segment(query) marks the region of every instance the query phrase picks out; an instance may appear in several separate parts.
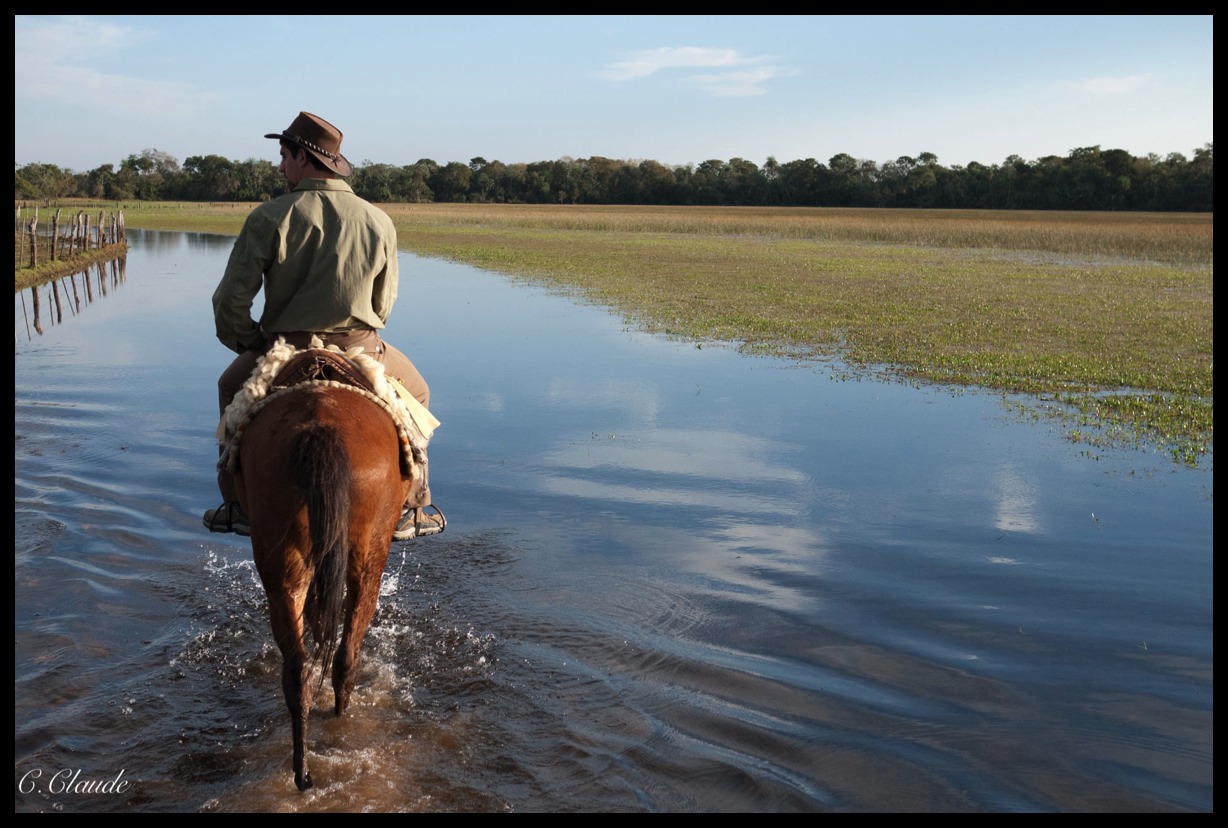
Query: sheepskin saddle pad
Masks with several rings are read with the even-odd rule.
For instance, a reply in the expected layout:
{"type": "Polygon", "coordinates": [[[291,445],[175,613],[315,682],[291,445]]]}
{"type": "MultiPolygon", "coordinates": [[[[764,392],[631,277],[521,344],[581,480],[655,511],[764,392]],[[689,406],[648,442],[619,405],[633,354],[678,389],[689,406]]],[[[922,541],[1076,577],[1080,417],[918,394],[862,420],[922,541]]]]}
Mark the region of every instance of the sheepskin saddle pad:
{"type": "Polygon", "coordinates": [[[237,468],[240,444],[248,423],[270,401],[283,395],[297,393],[300,386],[317,385],[345,388],[370,400],[385,410],[395,423],[402,454],[403,469],[408,475],[419,465],[425,473],[427,443],[440,422],[396,380],[385,375],[384,366],[360,347],[342,351],[334,346],[324,346],[319,338],[313,338],[307,349],[297,349],[281,338],[258,360],[252,374],[222,415],[216,433],[221,452],[217,466],[234,472],[237,468]]]}

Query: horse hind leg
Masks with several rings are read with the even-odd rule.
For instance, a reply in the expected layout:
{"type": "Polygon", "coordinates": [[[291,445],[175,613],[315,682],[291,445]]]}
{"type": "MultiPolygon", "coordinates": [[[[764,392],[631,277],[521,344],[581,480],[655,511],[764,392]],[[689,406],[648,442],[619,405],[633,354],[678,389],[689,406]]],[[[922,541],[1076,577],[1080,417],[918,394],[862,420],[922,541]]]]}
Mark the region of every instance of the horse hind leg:
{"type": "Polygon", "coordinates": [[[313,786],[310,773],[307,767],[306,752],[307,725],[313,695],[308,673],[308,665],[304,657],[286,658],[283,665],[282,686],[291,720],[293,747],[293,767],[296,787],[301,791],[307,790],[313,786]]]}
{"type": "MultiPolygon", "coordinates": [[[[339,716],[345,713],[355,684],[362,643],[377,606],[381,570],[374,570],[374,583],[351,582],[347,594],[346,620],[341,640],[334,658],[332,679],[335,698],[335,714],[339,716]]],[[[372,575],[368,571],[366,580],[370,580],[372,575]]]]}
{"type": "Polygon", "coordinates": [[[351,533],[352,547],[346,579],[346,595],[343,630],[334,660],[332,681],[335,697],[335,713],[339,716],[345,713],[354,687],[363,641],[377,609],[381,583],[391,544],[391,536],[403,497],[392,496],[382,503],[378,501],[389,491],[404,493],[397,487],[398,479],[392,478],[379,489],[379,496],[367,499],[369,522],[355,527],[351,533]]]}
{"type": "Polygon", "coordinates": [[[306,656],[301,598],[296,601],[292,595],[302,593],[303,589],[267,590],[271,623],[276,641],[283,658],[282,677],[282,688],[291,723],[293,750],[293,768],[296,787],[301,791],[313,786],[307,766],[306,751],[307,727],[313,696],[313,688],[310,678],[311,666],[306,656]]]}

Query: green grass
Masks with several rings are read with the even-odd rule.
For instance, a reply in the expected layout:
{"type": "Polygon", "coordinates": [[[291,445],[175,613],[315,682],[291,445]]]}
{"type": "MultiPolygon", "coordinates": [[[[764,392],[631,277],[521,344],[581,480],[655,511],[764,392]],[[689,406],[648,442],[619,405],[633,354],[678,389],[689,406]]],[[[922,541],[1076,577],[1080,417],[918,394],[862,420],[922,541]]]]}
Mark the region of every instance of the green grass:
{"type": "MultiPolygon", "coordinates": [[[[381,206],[395,219],[401,248],[474,265],[567,289],[614,309],[649,330],[689,339],[730,341],[751,352],[810,358],[838,356],[868,372],[884,372],[919,382],[981,387],[1033,396],[1043,410],[1062,413],[1072,438],[1092,445],[1130,443],[1162,451],[1179,462],[1195,466],[1213,447],[1213,215],[1207,214],[1070,213],[965,211],[393,204],[381,206]]],[[[236,233],[251,205],[124,204],[127,226],[236,233]]]]}

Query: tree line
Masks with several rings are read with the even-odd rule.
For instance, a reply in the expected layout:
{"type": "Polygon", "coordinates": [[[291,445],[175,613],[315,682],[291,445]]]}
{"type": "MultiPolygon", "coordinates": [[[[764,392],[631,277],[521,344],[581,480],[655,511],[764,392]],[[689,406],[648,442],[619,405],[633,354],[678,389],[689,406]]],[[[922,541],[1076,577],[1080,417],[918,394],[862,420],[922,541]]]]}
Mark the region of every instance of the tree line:
{"type": "MultiPolygon", "coordinates": [[[[942,166],[932,152],[881,163],[838,153],[825,164],[810,158],[781,163],[770,156],[761,167],[746,159],[708,160],[696,165],[667,166],[652,160],[617,160],[601,157],[506,164],[481,158],[443,164],[425,158],[404,167],[364,160],[348,180],[358,194],[372,202],[438,202],[735,206],[780,206],[1213,212],[1213,149],[1209,142],[1188,157],[1180,153],[1136,157],[1121,149],[1075,148],[1066,157],[1048,156],[1030,162],[1012,154],[1000,164],[942,166]]],[[[15,198],[35,200],[75,197],[112,200],[263,201],[281,194],[286,187],[275,165],[265,159],[232,160],[216,155],[188,157],[181,166],[174,157],[153,148],[127,157],[117,168],[109,163],[83,174],[41,162],[15,167],[15,198]]]]}

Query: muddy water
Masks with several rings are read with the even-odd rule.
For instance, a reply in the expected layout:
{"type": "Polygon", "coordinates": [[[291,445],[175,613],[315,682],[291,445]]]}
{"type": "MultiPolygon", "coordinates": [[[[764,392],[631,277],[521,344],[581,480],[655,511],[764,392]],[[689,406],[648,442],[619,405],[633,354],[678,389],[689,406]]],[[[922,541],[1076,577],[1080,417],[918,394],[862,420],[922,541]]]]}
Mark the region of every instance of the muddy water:
{"type": "Polygon", "coordinates": [[[205,533],[198,515],[215,504],[211,410],[227,352],[213,339],[209,300],[232,242],[222,236],[135,232],[126,262],[60,283],[60,311],[44,287],[36,326],[30,291],[15,297],[15,809],[21,811],[1028,811],[1213,810],[1212,474],[1137,451],[1087,453],[1050,426],[1015,417],[999,397],[847,379],[837,366],[805,366],[642,335],[602,310],[493,273],[405,256],[401,297],[387,335],[423,369],[441,427],[432,445],[433,489],[450,522],[446,534],[394,546],[351,714],[334,720],[329,690],[319,696],[309,732],[316,789],[299,794],[291,782],[289,734],[261,593],[245,539],[205,533]]]}

